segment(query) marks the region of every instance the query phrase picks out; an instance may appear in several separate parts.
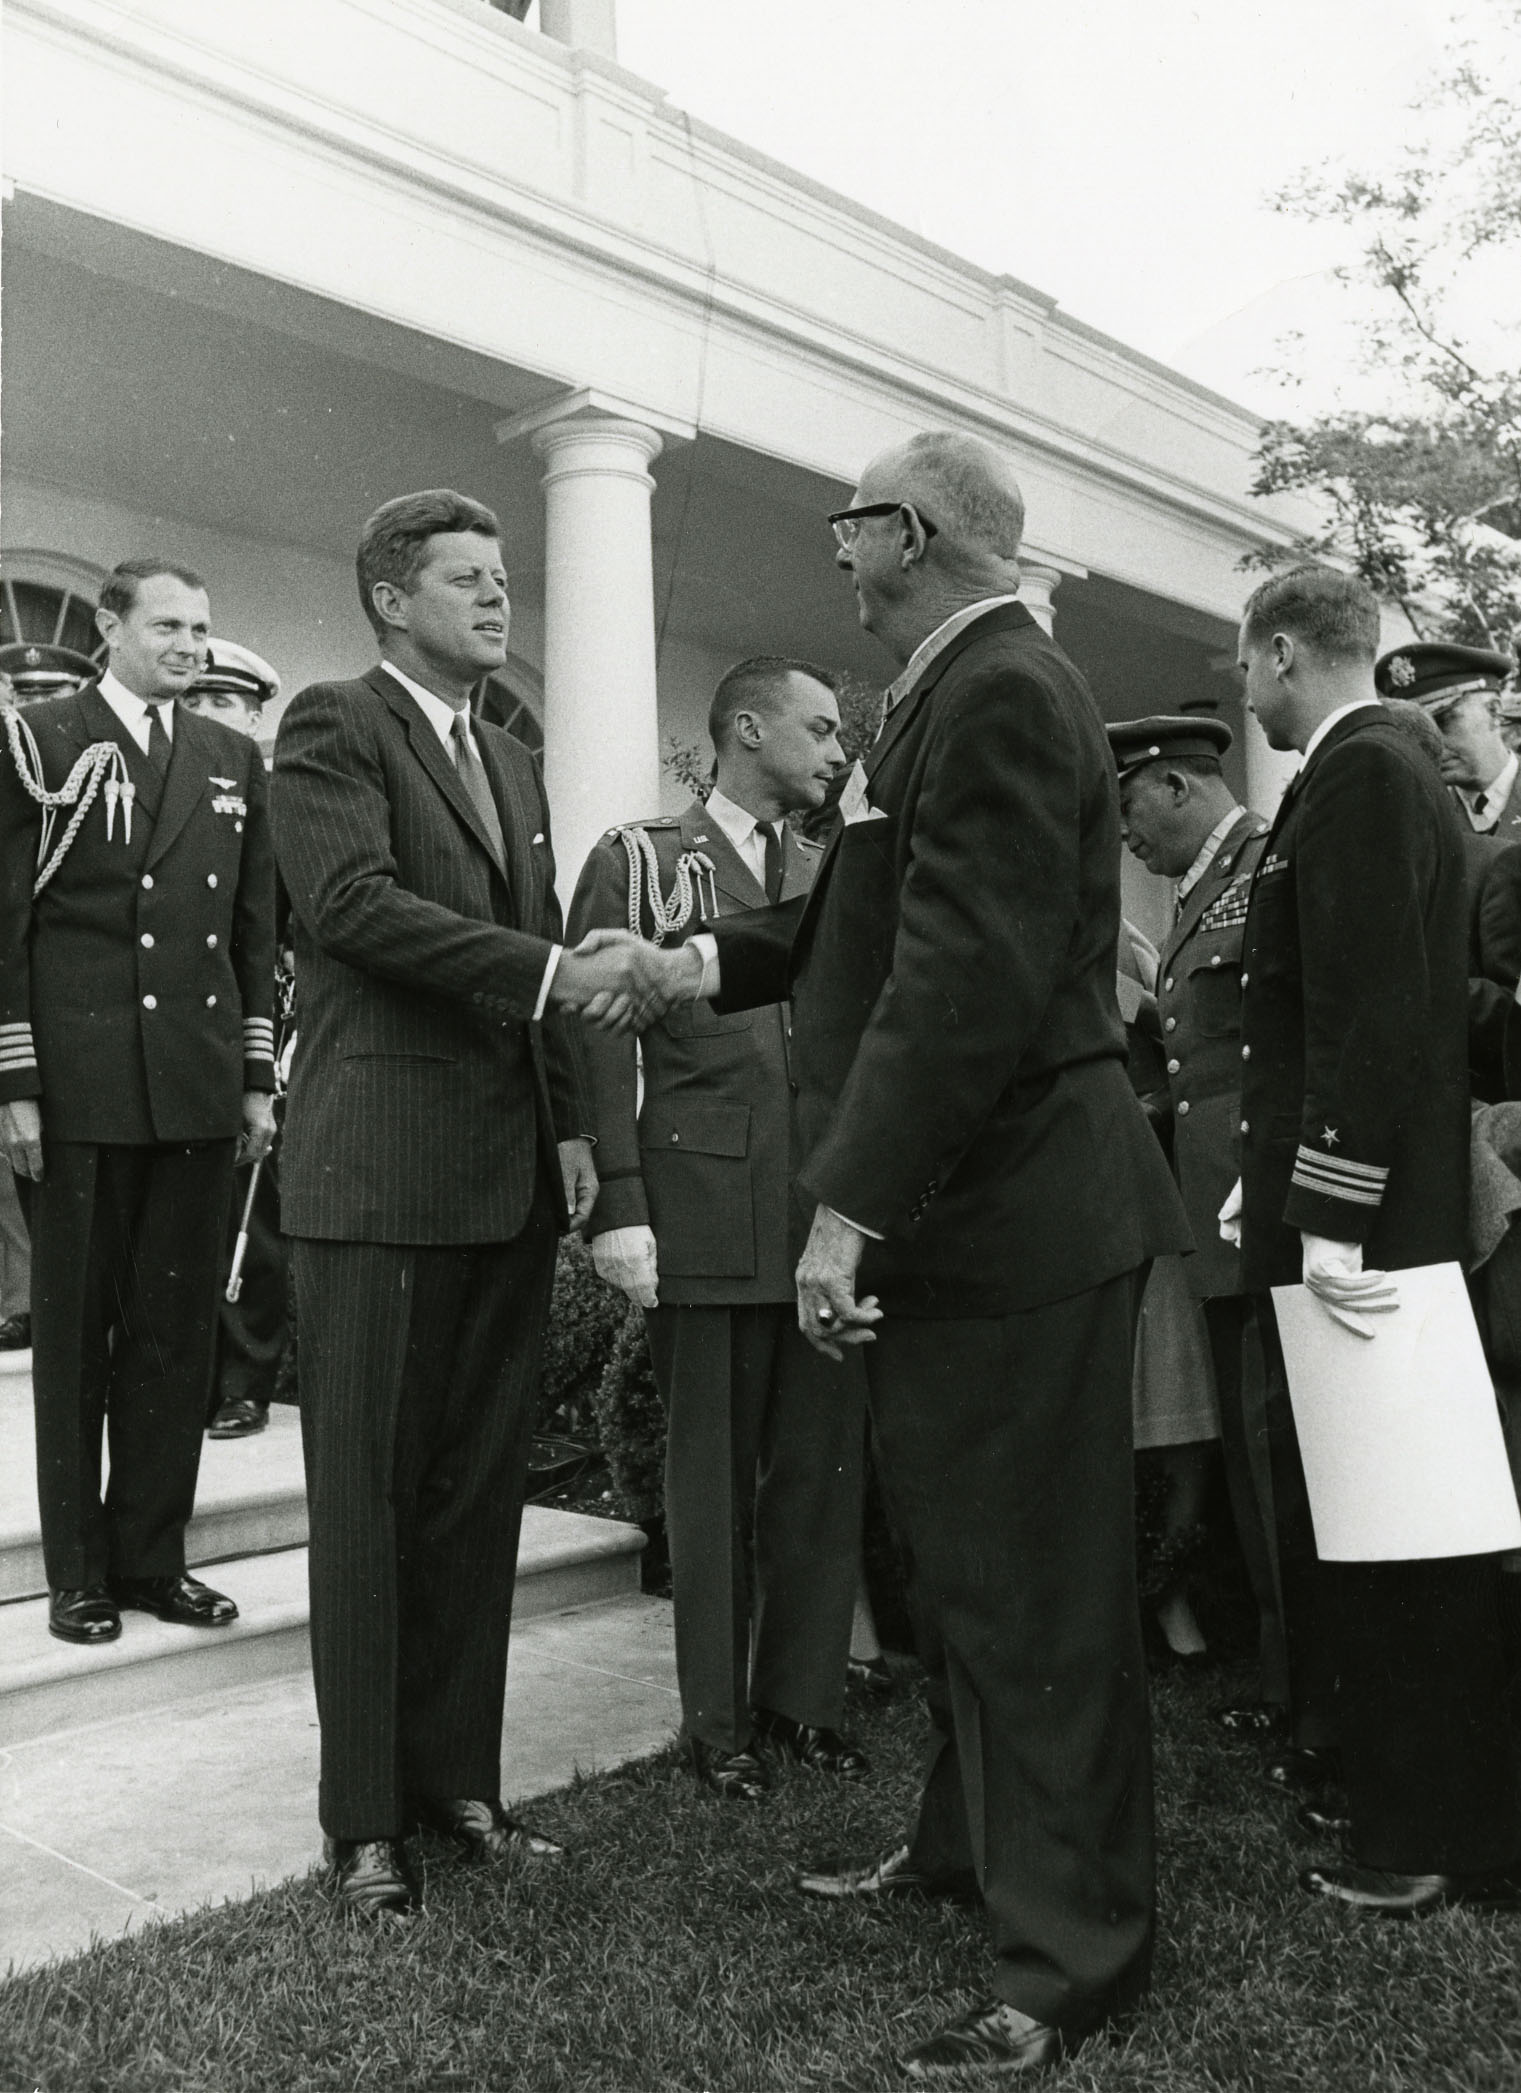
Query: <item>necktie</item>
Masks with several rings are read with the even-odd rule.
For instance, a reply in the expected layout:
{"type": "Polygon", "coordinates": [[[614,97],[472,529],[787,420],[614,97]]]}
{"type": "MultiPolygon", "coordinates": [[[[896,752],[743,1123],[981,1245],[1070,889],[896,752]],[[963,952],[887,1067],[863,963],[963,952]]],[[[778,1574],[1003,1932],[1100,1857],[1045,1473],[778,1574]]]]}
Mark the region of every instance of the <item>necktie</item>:
{"type": "Polygon", "coordinates": [[[160,707],[155,704],[145,704],[148,732],[146,749],[147,757],[161,779],[166,775],[171,753],[170,737],[164,724],[160,707]]]}
{"type": "Polygon", "coordinates": [[[457,772],[482,823],[498,868],[506,875],[505,843],[500,820],[483,766],[470,741],[465,714],[457,710],[450,726],[457,772]]]}
{"type": "Polygon", "coordinates": [[[781,897],[783,877],[783,853],[778,824],[762,824],[764,843],[764,885],[768,903],[777,903],[781,897]]]}
{"type": "Polygon", "coordinates": [[[1473,801],[1473,813],[1476,820],[1482,820],[1486,813],[1487,801],[1487,793],[1480,791],[1473,801]]]}

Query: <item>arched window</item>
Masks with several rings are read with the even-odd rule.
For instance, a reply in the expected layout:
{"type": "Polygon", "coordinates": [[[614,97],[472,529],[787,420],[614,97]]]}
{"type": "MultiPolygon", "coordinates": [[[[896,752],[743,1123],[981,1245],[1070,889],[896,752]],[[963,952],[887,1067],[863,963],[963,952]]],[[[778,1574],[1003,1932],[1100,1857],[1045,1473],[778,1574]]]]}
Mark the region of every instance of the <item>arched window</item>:
{"type": "Polygon", "coordinates": [[[94,616],[103,574],[83,563],[60,555],[34,552],[7,553],[0,571],[0,644],[24,643],[65,646],[101,664],[107,648],[96,629],[94,616]]]}

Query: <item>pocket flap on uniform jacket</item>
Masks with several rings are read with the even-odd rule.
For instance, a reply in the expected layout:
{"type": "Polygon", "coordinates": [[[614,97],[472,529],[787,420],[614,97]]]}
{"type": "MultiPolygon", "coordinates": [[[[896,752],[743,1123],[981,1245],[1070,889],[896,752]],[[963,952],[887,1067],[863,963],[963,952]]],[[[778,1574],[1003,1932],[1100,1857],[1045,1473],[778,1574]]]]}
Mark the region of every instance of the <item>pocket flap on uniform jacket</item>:
{"type": "Polygon", "coordinates": [[[662,1100],[649,1102],[641,1115],[639,1126],[640,1146],[647,1149],[672,1150],[735,1158],[747,1156],[751,1111],[748,1106],[713,1100],[662,1100]]]}

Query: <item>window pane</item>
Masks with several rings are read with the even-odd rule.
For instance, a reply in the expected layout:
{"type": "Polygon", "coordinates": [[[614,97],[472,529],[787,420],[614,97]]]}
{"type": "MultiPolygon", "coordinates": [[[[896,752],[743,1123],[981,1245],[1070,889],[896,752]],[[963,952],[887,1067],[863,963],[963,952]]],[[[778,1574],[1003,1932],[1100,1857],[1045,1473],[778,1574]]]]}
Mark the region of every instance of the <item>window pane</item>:
{"type": "Polygon", "coordinates": [[[14,601],[21,628],[19,636],[22,640],[47,645],[53,644],[63,592],[49,585],[19,581],[13,585],[14,601]]]}
{"type": "Polygon", "coordinates": [[[86,599],[70,594],[58,643],[91,657],[100,653],[104,645],[95,626],[93,608],[86,599]]]}

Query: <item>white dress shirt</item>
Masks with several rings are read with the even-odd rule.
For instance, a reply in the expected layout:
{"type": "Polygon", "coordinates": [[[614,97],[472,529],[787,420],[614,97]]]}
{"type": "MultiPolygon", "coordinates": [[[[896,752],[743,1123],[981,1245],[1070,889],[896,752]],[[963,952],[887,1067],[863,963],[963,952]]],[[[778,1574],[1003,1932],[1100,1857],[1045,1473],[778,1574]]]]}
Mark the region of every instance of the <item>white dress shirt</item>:
{"type": "Polygon", "coordinates": [[[147,701],[131,691],[108,668],[101,676],[98,687],[101,696],[145,755],[148,750],[150,710],[156,710],[165,735],[173,744],[175,704],[173,698],[147,701]]]}
{"type": "Polygon", "coordinates": [[[907,694],[931,665],[971,623],[990,610],[1018,602],[1017,594],[1007,593],[979,600],[955,612],[923,640],[885,692],[884,719],[907,694]]]}
{"type": "Polygon", "coordinates": [[[1521,765],[1516,752],[1512,751],[1493,780],[1478,793],[1460,789],[1459,795],[1472,828],[1476,833],[1489,833],[1497,827],[1511,797],[1521,765]],[[1478,811],[1476,803],[1484,801],[1483,812],[1478,811]]]}
{"type": "Polygon", "coordinates": [[[784,824],[780,821],[764,824],[744,808],[730,799],[715,787],[705,803],[705,813],[719,826],[761,886],[765,887],[765,829],[770,826],[780,842],[784,824]]]}
{"type": "MultiPolygon", "coordinates": [[[[463,715],[465,736],[473,753],[480,760],[480,748],[472,728],[468,707],[457,708],[424,687],[388,660],[379,665],[397,680],[416,703],[437,734],[452,764],[458,766],[453,731],[456,716],[463,715]]],[[[541,982],[531,1020],[538,1023],[543,1017],[563,949],[562,945],[553,943],[541,982]]]]}

